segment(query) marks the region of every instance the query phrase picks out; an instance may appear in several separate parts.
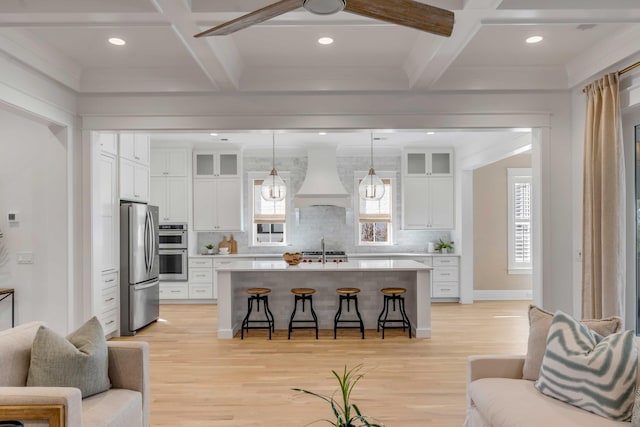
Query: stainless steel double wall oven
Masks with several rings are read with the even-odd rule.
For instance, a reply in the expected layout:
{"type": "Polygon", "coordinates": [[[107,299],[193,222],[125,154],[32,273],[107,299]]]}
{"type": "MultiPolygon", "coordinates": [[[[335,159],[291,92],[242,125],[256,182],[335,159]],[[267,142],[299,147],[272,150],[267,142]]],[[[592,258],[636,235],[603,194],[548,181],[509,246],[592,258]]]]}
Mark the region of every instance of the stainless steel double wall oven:
{"type": "Polygon", "coordinates": [[[160,266],[160,273],[159,277],[161,281],[188,281],[188,236],[186,223],[163,223],[159,225],[159,244],[160,266]]]}

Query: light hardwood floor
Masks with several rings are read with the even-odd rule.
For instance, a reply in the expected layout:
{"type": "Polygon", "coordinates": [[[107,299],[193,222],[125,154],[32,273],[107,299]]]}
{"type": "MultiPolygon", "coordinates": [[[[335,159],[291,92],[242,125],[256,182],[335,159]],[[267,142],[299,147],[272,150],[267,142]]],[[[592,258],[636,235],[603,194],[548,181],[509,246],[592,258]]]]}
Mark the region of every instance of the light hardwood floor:
{"type": "Polygon", "coordinates": [[[266,331],[252,331],[246,339],[218,340],[216,336],[216,305],[161,305],[161,320],[128,339],[148,341],[150,345],[151,423],[153,427],[254,427],[299,427],[332,415],[328,404],[317,398],[292,391],[296,387],[331,395],[338,386],[330,371],[363,364],[366,373],[351,397],[365,415],[373,416],[389,427],[462,426],[465,416],[466,359],[471,354],[521,354],[525,352],[528,332],[527,308],[529,303],[525,301],[497,302],[477,302],[471,305],[434,304],[432,314],[432,339],[410,339],[399,330],[386,331],[385,341],[373,330],[366,330],[366,340],[360,339],[358,330],[340,330],[338,340],[333,340],[332,331],[321,331],[319,341],[313,339],[311,331],[295,331],[291,341],[287,340],[286,331],[276,331],[273,341],[268,340],[266,331]]]}

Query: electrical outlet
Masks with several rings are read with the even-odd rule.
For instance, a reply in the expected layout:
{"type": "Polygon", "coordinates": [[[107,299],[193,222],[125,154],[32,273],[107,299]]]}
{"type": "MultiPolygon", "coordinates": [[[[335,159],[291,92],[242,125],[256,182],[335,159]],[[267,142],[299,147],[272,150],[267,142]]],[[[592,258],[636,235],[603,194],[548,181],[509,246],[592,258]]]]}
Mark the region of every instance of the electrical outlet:
{"type": "Polygon", "coordinates": [[[20,264],[33,264],[33,252],[19,252],[15,255],[17,255],[17,263],[20,264]]]}

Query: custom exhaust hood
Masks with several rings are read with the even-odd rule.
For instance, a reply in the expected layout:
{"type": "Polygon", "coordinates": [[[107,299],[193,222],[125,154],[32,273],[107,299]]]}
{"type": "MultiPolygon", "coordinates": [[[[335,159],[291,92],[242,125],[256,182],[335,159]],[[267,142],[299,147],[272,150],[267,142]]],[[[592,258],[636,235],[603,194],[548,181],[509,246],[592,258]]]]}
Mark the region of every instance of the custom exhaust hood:
{"type": "Polygon", "coordinates": [[[336,147],[329,145],[317,145],[308,147],[308,165],[305,179],[301,188],[294,198],[294,207],[299,208],[311,206],[336,206],[346,208],[351,208],[351,196],[344,188],[338,176],[336,164],[336,147]]]}

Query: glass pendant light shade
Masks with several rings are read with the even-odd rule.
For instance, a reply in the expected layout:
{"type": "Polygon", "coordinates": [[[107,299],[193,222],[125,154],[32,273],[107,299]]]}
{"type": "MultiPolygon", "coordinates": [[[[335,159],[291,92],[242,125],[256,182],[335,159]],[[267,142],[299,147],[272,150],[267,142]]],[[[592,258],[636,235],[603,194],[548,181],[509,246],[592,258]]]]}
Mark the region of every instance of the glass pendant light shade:
{"type": "Polygon", "coordinates": [[[379,200],[384,196],[385,190],[384,183],[376,174],[373,165],[373,134],[371,134],[371,162],[368,174],[362,179],[359,185],[359,195],[361,199],[374,201],[379,200]]]}
{"type": "Polygon", "coordinates": [[[279,201],[283,200],[286,196],[287,190],[286,185],[282,179],[278,174],[276,169],[274,167],[269,175],[264,179],[261,188],[261,195],[264,200],[271,201],[279,201]]]}
{"type": "Polygon", "coordinates": [[[269,175],[263,179],[261,187],[261,197],[267,201],[282,201],[286,196],[287,190],[286,185],[282,178],[279,176],[275,166],[275,133],[273,136],[273,157],[272,161],[273,166],[269,175]]]}

